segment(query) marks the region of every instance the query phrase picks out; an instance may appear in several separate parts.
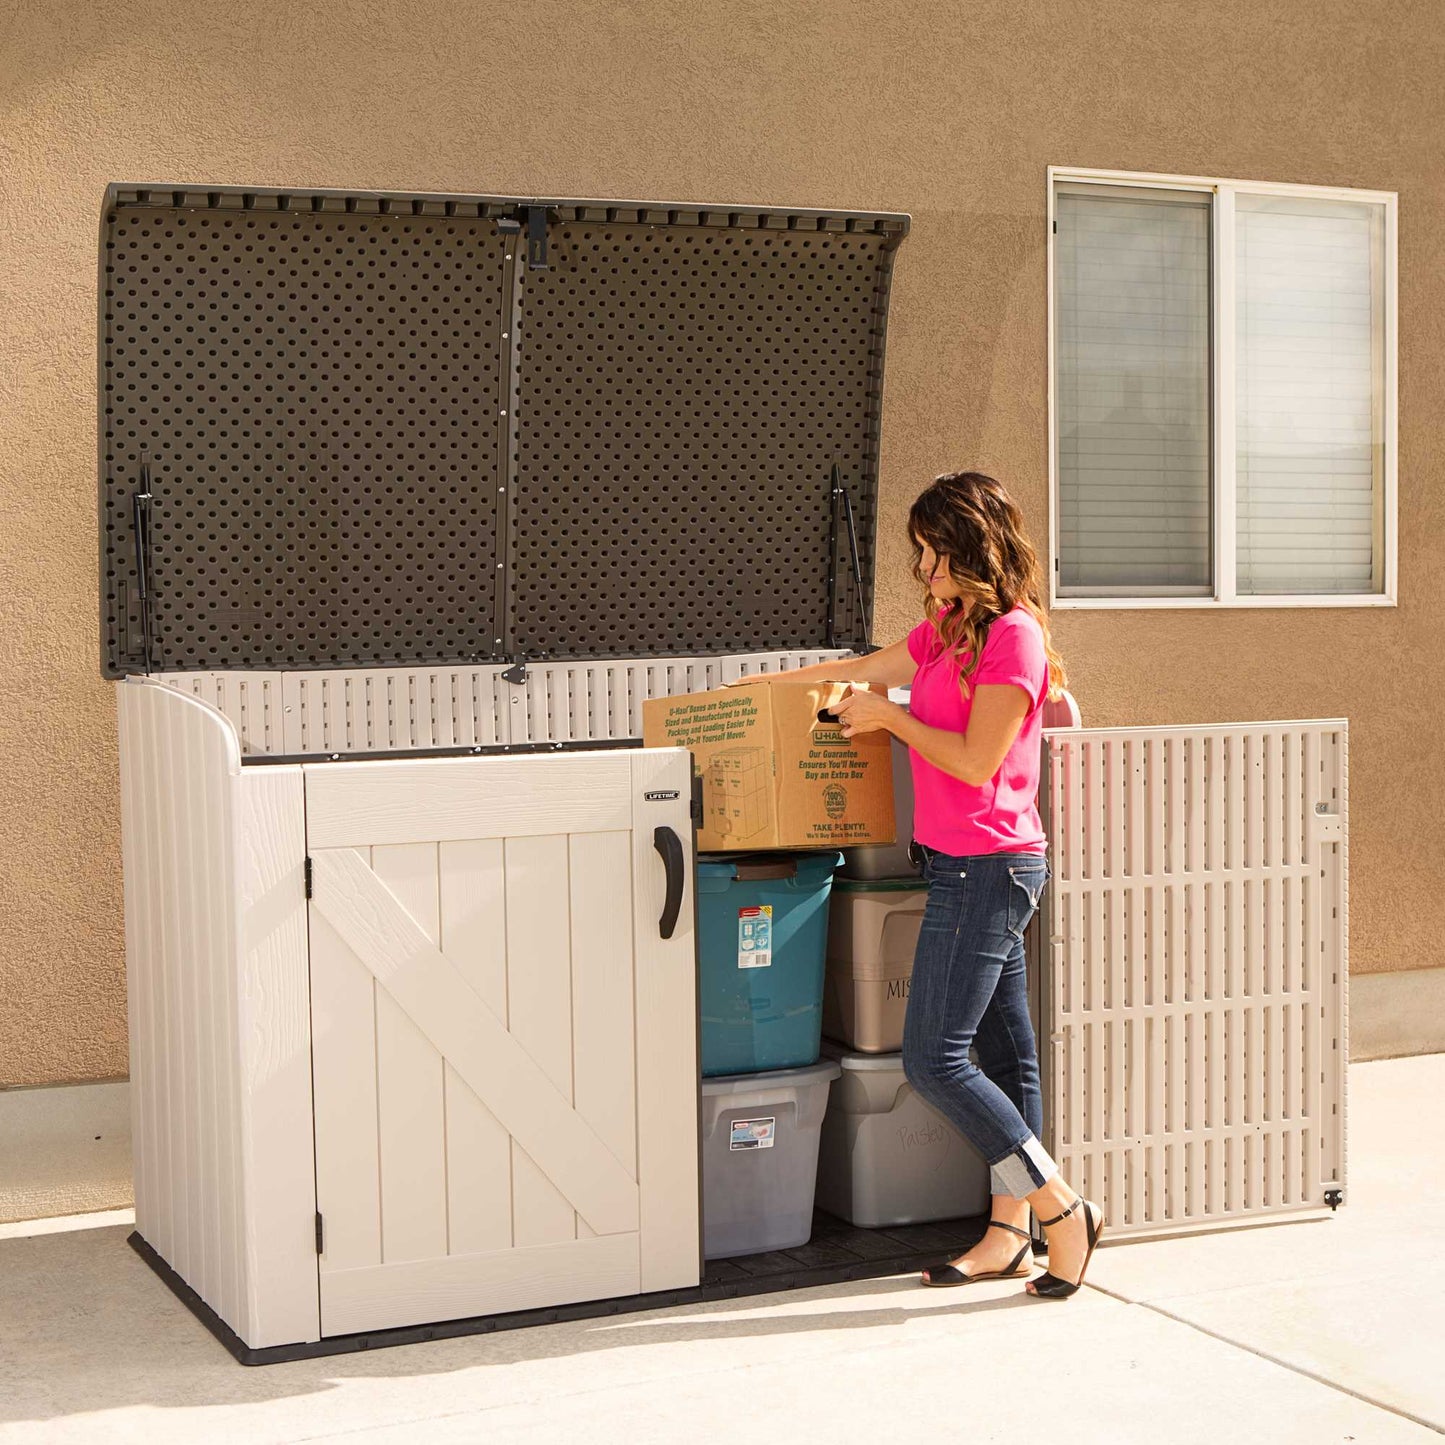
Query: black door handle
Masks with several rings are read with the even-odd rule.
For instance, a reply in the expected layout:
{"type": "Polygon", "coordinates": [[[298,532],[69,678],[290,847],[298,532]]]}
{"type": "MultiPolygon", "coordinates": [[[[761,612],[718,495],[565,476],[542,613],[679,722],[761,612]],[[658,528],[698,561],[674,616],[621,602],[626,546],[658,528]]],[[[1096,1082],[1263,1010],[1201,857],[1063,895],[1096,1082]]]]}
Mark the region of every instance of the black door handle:
{"type": "Polygon", "coordinates": [[[662,914],[659,923],[660,935],[665,941],[673,936],[683,897],[685,866],[685,857],[682,843],[675,831],[666,825],[654,828],[654,848],[663,860],[666,872],[666,895],[662,914]]]}

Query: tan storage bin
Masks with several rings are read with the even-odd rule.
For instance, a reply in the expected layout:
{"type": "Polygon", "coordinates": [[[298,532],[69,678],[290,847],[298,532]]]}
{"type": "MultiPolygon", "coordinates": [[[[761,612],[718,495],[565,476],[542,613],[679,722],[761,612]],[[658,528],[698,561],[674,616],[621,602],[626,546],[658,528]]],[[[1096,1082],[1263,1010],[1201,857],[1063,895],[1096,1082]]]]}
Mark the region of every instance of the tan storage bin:
{"type": "Polygon", "coordinates": [[[863,1053],[892,1053],[901,1050],[913,961],[927,896],[927,886],[915,878],[869,881],[835,878],[831,900],[822,1032],[863,1053]]]}

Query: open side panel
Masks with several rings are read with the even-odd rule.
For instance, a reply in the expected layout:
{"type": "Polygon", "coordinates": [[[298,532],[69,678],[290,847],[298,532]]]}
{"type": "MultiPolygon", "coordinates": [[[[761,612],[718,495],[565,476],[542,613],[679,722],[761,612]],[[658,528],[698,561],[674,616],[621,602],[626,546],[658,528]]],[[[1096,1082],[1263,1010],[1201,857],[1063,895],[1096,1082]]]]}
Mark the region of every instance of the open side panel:
{"type": "Polygon", "coordinates": [[[1081,730],[1046,734],[1048,827],[1054,852],[1041,995],[1050,1148],[1071,1183],[1102,1204],[1114,1232],[1155,1235],[1337,1204],[1344,1186],[1346,933],[1346,724],[1332,721],[1187,728],[1081,730]]]}
{"type": "Polygon", "coordinates": [[[659,938],[663,866],[652,830],[671,827],[683,852],[681,877],[690,876],[689,756],[681,751],[306,766],[307,830],[313,880],[310,919],[322,1328],[327,1336],[631,1294],[699,1282],[694,936],[686,916],[668,941],[659,938]]]}

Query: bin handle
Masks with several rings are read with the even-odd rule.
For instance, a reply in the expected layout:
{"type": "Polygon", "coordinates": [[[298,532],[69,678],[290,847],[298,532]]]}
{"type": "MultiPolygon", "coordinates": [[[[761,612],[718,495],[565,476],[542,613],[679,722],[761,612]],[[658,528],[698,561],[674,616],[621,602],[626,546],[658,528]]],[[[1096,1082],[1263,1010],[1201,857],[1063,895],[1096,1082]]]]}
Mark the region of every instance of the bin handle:
{"type": "Polygon", "coordinates": [[[654,829],[654,847],[664,863],[666,874],[666,893],[662,914],[659,921],[660,937],[665,940],[672,938],[680,911],[684,888],[685,856],[681,840],[671,827],[659,826],[654,829]]]}
{"type": "Polygon", "coordinates": [[[783,859],[765,862],[751,862],[739,861],[734,864],[735,876],[738,881],[757,881],[794,879],[797,875],[797,864],[795,860],[783,859]]]}

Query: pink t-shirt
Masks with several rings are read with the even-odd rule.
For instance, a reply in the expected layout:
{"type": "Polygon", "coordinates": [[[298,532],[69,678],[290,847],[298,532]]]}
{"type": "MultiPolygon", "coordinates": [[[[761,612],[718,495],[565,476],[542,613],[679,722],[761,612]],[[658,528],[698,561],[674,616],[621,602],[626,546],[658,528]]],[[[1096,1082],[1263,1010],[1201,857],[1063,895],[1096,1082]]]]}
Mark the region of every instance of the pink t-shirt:
{"type": "MultiPolygon", "coordinates": [[[[1029,708],[1015,740],[991,781],[978,787],[944,772],[910,749],[915,792],[914,836],[918,841],[949,855],[966,856],[1006,852],[1046,853],[1046,841],[1037,808],[1042,712],[1047,690],[1047,664],[1042,631],[1035,617],[1021,606],[993,621],[969,686],[1015,684],[1029,697],[1029,708]]],[[[960,659],[945,653],[932,622],[926,619],[907,636],[909,651],[918,666],[911,688],[910,712],[927,726],[965,733],[973,699],[964,697],[959,685],[960,659]]]]}

